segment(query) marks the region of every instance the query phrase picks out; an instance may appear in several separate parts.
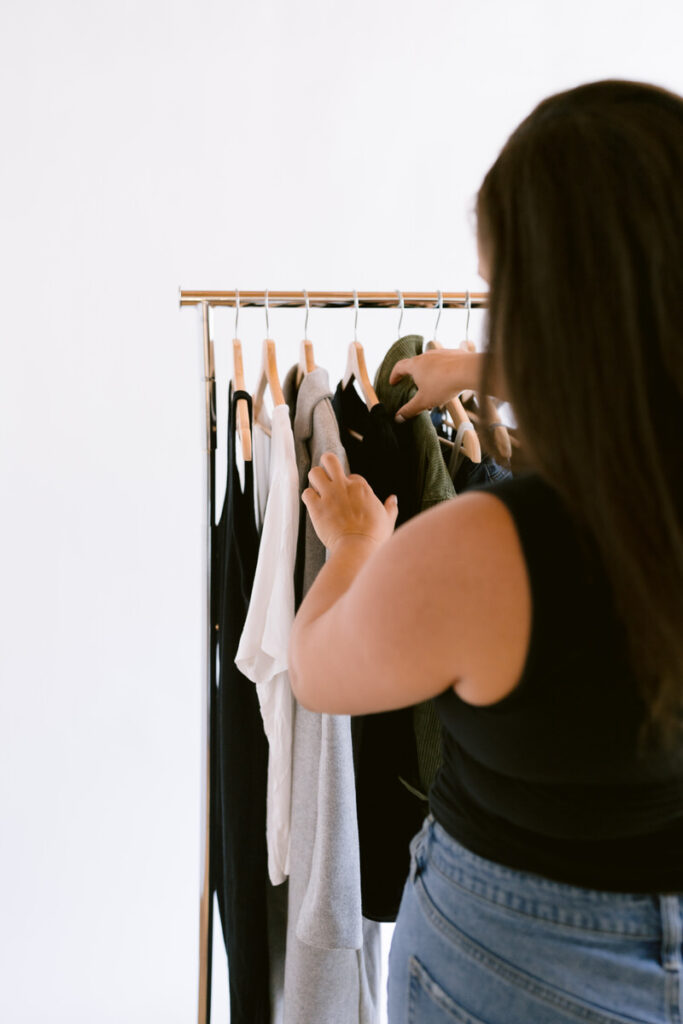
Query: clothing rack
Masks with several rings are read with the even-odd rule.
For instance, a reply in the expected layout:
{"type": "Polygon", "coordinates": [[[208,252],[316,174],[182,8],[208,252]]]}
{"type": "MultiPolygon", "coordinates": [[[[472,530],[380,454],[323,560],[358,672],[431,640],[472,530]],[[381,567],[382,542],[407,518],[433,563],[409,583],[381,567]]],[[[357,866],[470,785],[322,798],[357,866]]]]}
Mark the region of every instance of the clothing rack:
{"type": "Polygon", "coordinates": [[[210,882],[211,732],[212,703],[216,685],[217,638],[212,617],[211,587],[213,528],[216,510],[215,477],[215,460],[217,421],[214,347],[209,314],[210,308],[235,306],[343,308],[430,308],[435,310],[454,308],[465,310],[488,307],[488,293],[440,292],[259,291],[208,291],[179,289],[179,307],[201,306],[203,350],[203,377],[205,405],[206,452],[204,488],[205,492],[205,580],[203,670],[202,726],[200,832],[200,899],[198,1024],[210,1024],[213,911],[213,895],[210,882]]]}
{"type": "Polygon", "coordinates": [[[487,306],[488,293],[453,292],[440,294],[435,292],[400,292],[396,291],[376,292],[338,292],[328,291],[316,292],[290,291],[193,291],[180,289],[180,307],[207,304],[212,307],[222,306],[235,307],[238,296],[240,307],[251,306],[265,306],[266,296],[270,307],[303,307],[308,303],[311,307],[328,308],[341,308],[354,306],[357,298],[359,307],[374,308],[418,308],[440,308],[442,299],[443,308],[482,308],[487,306]]]}

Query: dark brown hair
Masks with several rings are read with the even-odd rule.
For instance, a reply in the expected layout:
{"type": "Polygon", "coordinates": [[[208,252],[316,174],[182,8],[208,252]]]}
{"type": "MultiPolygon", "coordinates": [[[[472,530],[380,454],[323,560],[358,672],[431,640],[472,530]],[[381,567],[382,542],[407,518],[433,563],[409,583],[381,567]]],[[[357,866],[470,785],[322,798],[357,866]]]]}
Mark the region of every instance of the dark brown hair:
{"type": "Polygon", "coordinates": [[[683,719],[683,98],[663,89],[635,82],[602,80],[547,98],[517,127],[484,180],[478,196],[479,238],[490,268],[487,380],[494,362],[501,367],[524,440],[539,472],[561,495],[598,545],[628,637],[632,658],[649,711],[649,735],[668,744],[682,739],[683,719]]]}

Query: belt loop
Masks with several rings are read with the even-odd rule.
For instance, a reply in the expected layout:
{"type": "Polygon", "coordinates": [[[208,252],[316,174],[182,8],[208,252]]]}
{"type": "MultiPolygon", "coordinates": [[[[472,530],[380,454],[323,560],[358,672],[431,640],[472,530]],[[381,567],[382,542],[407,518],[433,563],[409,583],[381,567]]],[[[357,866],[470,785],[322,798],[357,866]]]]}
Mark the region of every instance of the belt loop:
{"type": "Polygon", "coordinates": [[[683,940],[683,928],[681,920],[681,906],[677,894],[659,895],[662,931],[661,960],[663,967],[668,971],[681,971],[681,944],[683,940]]]}
{"type": "Polygon", "coordinates": [[[432,815],[428,814],[424,821],[420,830],[413,838],[410,844],[410,851],[411,855],[409,872],[411,882],[414,882],[417,877],[422,873],[426,862],[425,848],[430,843],[431,829],[431,825],[433,821],[432,815]]]}

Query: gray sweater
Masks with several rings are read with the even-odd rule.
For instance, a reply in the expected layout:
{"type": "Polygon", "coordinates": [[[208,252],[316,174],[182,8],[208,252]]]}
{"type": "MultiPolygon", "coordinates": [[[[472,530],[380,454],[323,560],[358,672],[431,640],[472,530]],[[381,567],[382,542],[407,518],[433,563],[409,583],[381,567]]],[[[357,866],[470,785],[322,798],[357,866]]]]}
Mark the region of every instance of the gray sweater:
{"type": "MultiPolygon", "coordinates": [[[[290,867],[284,971],[284,1024],[377,1024],[379,1011],[380,962],[380,925],[363,919],[361,909],[360,864],[350,720],[349,716],[312,713],[296,703],[294,719],[290,867]]],[[[295,370],[290,371],[284,383],[285,397],[294,413],[295,446],[301,491],[308,486],[308,473],[325,451],[333,451],[349,471],[332,405],[327,372],[319,368],[304,377],[296,393],[295,370]]],[[[300,513],[306,519],[299,536],[304,596],[325,562],[326,550],[316,535],[303,504],[300,513]]]]}

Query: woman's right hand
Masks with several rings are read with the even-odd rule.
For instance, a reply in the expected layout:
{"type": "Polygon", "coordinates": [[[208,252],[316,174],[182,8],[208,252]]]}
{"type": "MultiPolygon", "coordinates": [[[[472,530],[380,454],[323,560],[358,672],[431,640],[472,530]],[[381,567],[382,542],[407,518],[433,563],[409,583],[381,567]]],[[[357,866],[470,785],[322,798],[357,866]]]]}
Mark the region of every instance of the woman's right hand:
{"type": "Polygon", "coordinates": [[[478,390],[482,357],[480,353],[457,350],[435,349],[416,356],[401,360],[396,363],[391,373],[389,383],[393,386],[406,376],[411,376],[418,390],[411,400],[399,409],[394,418],[399,422],[415,416],[422,411],[442,406],[456,394],[467,389],[478,390]]]}

